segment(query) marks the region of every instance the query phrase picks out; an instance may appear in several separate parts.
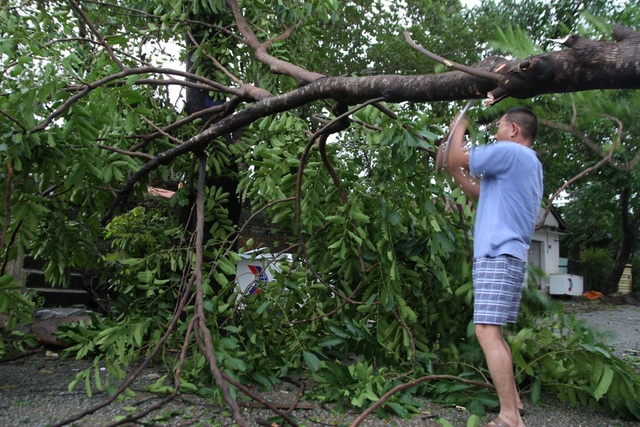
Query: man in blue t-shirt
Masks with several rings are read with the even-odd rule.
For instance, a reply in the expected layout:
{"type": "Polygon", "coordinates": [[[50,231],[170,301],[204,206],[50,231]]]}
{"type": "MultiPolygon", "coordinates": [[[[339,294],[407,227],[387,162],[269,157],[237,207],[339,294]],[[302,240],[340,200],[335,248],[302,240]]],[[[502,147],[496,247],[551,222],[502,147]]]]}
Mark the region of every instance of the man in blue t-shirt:
{"type": "Polygon", "coordinates": [[[444,153],[448,153],[448,159],[444,159],[447,168],[455,181],[467,195],[478,201],[474,230],[474,258],[473,267],[475,332],[484,353],[490,373],[500,400],[500,412],[497,418],[485,426],[512,427],[525,427],[521,416],[522,404],[515,384],[511,351],[502,334],[502,326],[516,321],[526,272],[527,254],[541,204],[543,185],[542,167],[535,153],[531,148],[537,132],[537,118],[533,112],[525,108],[515,108],[508,111],[501,117],[495,137],[496,143],[472,147],[470,151],[465,150],[464,134],[468,123],[465,117],[457,118],[452,124],[450,146],[444,153]]]}

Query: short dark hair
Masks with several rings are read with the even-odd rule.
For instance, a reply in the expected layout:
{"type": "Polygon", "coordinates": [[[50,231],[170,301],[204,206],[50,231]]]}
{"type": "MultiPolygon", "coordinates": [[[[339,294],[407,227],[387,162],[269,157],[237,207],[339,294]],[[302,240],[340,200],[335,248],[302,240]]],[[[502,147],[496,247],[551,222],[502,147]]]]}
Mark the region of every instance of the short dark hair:
{"type": "Polygon", "coordinates": [[[530,109],[523,107],[517,107],[508,110],[505,114],[505,116],[509,122],[518,124],[522,131],[523,137],[533,142],[537,134],[537,117],[530,109]]]}

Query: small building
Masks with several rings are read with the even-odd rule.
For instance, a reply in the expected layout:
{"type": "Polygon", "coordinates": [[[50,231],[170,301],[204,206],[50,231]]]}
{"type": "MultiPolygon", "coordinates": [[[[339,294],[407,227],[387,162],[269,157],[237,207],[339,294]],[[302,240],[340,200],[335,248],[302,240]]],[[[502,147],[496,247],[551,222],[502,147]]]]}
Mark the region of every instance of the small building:
{"type": "Polygon", "coordinates": [[[555,209],[552,206],[548,213],[545,208],[541,208],[538,214],[537,221],[538,225],[534,233],[528,255],[529,263],[543,271],[545,276],[539,284],[541,289],[548,290],[550,276],[560,274],[566,273],[566,260],[560,257],[560,236],[568,234],[567,227],[555,209]]]}

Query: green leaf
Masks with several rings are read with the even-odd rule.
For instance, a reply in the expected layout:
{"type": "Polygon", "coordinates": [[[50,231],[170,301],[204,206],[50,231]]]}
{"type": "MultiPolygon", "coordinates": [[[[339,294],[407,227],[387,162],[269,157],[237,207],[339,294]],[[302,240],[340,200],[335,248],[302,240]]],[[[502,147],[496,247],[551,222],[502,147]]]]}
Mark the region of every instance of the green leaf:
{"type": "Polygon", "coordinates": [[[224,257],[220,257],[219,259],[218,257],[218,265],[225,274],[233,276],[236,274],[236,267],[231,261],[224,257]]]}
{"type": "Polygon", "coordinates": [[[472,415],[468,418],[467,423],[467,427],[478,427],[480,422],[480,418],[476,415],[472,415]]]}
{"type": "Polygon", "coordinates": [[[320,361],[316,355],[308,351],[304,351],[303,353],[303,357],[307,365],[310,369],[314,373],[318,371],[319,370],[321,366],[321,362],[320,361]]]}
{"type": "Polygon", "coordinates": [[[233,358],[229,357],[224,359],[224,363],[225,367],[233,371],[240,372],[245,372],[247,368],[247,367],[244,361],[238,358],[233,358]]]}
{"type": "Polygon", "coordinates": [[[88,397],[91,398],[92,396],[91,377],[89,374],[86,374],[84,380],[85,378],[85,390],[88,397]]]}
{"type": "Polygon", "coordinates": [[[256,314],[260,315],[263,314],[266,309],[270,306],[271,306],[271,302],[269,301],[264,301],[256,310],[256,314]]]}
{"type": "Polygon", "coordinates": [[[103,392],[103,388],[100,373],[100,367],[98,363],[99,359],[97,357],[94,363],[94,381],[96,385],[96,389],[103,392]]]}
{"type": "Polygon", "coordinates": [[[212,271],[211,273],[216,283],[220,285],[222,287],[226,286],[229,282],[229,280],[226,275],[218,271],[212,271]]]}
{"type": "Polygon", "coordinates": [[[536,403],[540,401],[541,395],[542,381],[542,377],[541,375],[537,377],[536,377],[532,385],[531,390],[531,396],[532,402],[536,403]]]}
{"type": "Polygon", "coordinates": [[[353,220],[364,223],[369,223],[370,221],[370,217],[357,210],[352,210],[348,213],[353,220]]]}
{"type": "Polygon", "coordinates": [[[152,384],[147,387],[147,390],[153,393],[157,393],[162,394],[170,393],[173,389],[173,387],[166,384],[165,385],[166,378],[167,380],[167,375],[165,374],[159,378],[152,384]]]}
{"type": "Polygon", "coordinates": [[[404,418],[408,418],[410,415],[409,413],[402,405],[395,402],[387,402],[384,407],[388,407],[390,408],[400,417],[404,418]]]}
{"type": "Polygon", "coordinates": [[[135,341],[137,346],[142,346],[144,330],[146,325],[144,323],[140,322],[141,323],[136,324],[133,331],[133,337],[135,341]]]}
{"type": "Polygon", "coordinates": [[[600,400],[608,391],[614,376],[614,372],[609,365],[604,366],[604,371],[596,388],[593,393],[596,400],[600,400]]]}
{"type": "Polygon", "coordinates": [[[345,219],[343,216],[335,215],[330,215],[332,216],[327,216],[326,219],[327,222],[333,224],[344,224],[346,220],[345,219]]]}
{"type": "Polygon", "coordinates": [[[343,339],[335,337],[333,338],[328,338],[324,340],[320,341],[318,345],[322,347],[331,347],[339,345],[344,343],[344,339],[343,339]]]}
{"type": "Polygon", "coordinates": [[[388,212],[385,218],[392,226],[398,225],[402,220],[402,216],[396,212],[392,212],[388,212]]]}
{"type": "Polygon", "coordinates": [[[131,75],[126,78],[126,85],[129,86],[133,86],[141,76],[137,75],[133,74],[135,75],[131,75]]]}

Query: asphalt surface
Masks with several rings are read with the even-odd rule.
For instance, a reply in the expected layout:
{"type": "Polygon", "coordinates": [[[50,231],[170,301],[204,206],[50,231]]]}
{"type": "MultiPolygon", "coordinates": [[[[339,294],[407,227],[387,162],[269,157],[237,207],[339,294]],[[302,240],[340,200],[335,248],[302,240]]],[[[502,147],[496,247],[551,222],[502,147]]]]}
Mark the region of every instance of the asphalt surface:
{"type": "MultiPolygon", "coordinates": [[[[67,386],[79,371],[90,366],[92,362],[62,359],[50,347],[30,356],[0,364],[0,426],[9,427],[33,426],[38,427],[50,426],[103,402],[108,396],[102,392],[96,392],[89,398],[82,383],[71,392],[67,386]]],[[[575,316],[588,322],[614,350],[617,355],[631,360],[640,361],[640,306],[611,306],[603,310],[579,312],[575,316]]],[[[526,409],[525,423],[529,427],[623,427],[640,426],[638,422],[624,421],[608,414],[587,408],[572,408],[551,397],[546,397],[534,405],[525,394],[523,398],[526,409]]],[[[121,424],[127,426],[234,426],[228,408],[214,407],[204,399],[186,395],[178,398],[139,421],[121,424]]],[[[79,427],[102,427],[159,402],[158,396],[145,392],[144,386],[157,380],[165,372],[150,370],[144,373],[141,383],[134,387],[135,394],[68,425],[79,427]]],[[[466,426],[470,415],[463,407],[444,407],[425,400],[422,414],[407,420],[396,418],[384,420],[371,416],[359,425],[368,427],[387,426],[427,427],[466,426]]],[[[300,426],[316,427],[331,426],[350,426],[358,416],[358,412],[337,413],[332,407],[311,403],[307,409],[296,410],[292,415],[300,426]]],[[[243,416],[250,426],[261,425],[273,415],[269,410],[248,407],[243,409],[243,416]]],[[[285,384],[266,395],[271,401],[289,403],[296,397],[296,386],[285,384]]],[[[488,415],[480,420],[479,427],[491,420],[492,416],[488,415]]]]}

